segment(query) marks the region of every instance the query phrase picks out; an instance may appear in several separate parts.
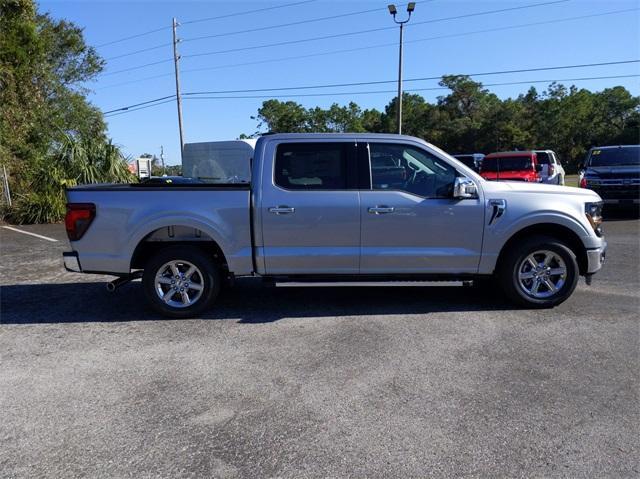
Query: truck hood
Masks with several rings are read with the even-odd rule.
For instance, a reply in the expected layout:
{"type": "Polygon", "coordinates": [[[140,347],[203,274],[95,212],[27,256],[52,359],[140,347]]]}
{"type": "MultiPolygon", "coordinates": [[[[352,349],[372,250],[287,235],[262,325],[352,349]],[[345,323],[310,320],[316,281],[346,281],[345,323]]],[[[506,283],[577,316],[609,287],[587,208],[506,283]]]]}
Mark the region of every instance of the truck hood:
{"type": "Polygon", "coordinates": [[[529,182],[504,182],[484,181],[483,188],[486,194],[490,195],[503,194],[526,194],[555,195],[567,199],[572,198],[581,201],[600,201],[601,199],[599,195],[593,191],[588,189],[529,182]]]}

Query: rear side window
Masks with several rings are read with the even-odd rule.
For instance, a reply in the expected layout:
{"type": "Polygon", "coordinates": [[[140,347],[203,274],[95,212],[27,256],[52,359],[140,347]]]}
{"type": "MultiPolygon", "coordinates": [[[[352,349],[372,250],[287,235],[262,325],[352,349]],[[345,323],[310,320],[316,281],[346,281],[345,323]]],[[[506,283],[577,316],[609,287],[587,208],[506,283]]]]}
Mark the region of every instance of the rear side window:
{"type": "Polygon", "coordinates": [[[277,146],[274,181],[277,186],[292,190],[341,190],[349,188],[349,170],[356,165],[351,157],[354,149],[353,143],[284,143],[277,146]]]}
{"type": "Polygon", "coordinates": [[[537,158],[537,163],[543,165],[548,164],[553,162],[550,156],[547,152],[536,152],[537,158]]]}
{"type": "Polygon", "coordinates": [[[522,156],[516,156],[512,157],[485,157],[482,163],[481,171],[486,172],[515,171],[520,171],[531,170],[533,167],[532,159],[530,157],[522,156]]]}

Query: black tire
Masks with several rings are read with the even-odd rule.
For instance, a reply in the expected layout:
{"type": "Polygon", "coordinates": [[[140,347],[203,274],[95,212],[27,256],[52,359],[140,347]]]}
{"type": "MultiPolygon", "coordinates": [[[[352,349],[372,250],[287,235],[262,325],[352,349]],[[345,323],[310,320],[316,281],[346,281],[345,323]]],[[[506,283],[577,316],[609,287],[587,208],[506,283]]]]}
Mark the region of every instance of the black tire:
{"type": "MultiPolygon", "coordinates": [[[[199,248],[191,246],[170,246],[161,250],[148,261],[144,269],[142,281],[146,298],[150,306],[156,311],[165,316],[178,319],[194,317],[208,308],[218,296],[221,285],[219,270],[213,259],[208,257],[199,248]],[[190,295],[197,297],[191,305],[181,307],[179,303],[183,301],[181,290],[177,290],[168,298],[169,303],[164,301],[159,295],[158,288],[170,295],[169,289],[175,289],[175,285],[156,285],[156,276],[161,270],[168,274],[171,268],[166,266],[172,262],[177,262],[177,267],[182,274],[189,271],[188,262],[198,269],[191,278],[181,279],[178,287],[183,286],[187,291],[187,299],[190,295]],[[202,290],[198,298],[198,291],[190,289],[197,285],[202,290]]],[[[175,279],[172,275],[160,275],[169,280],[175,279]]]]}
{"type": "MultiPolygon", "coordinates": [[[[501,259],[498,271],[498,277],[502,288],[506,296],[513,302],[523,306],[535,308],[551,308],[564,302],[574,291],[579,277],[579,270],[575,254],[566,244],[556,238],[544,236],[533,236],[511,247],[501,259]],[[526,286],[522,284],[519,278],[520,268],[524,267],[524,263],[529,255],[541,251],[549,251],[556,254],[564,263],[566,274],[561,284],[559,280],[563,277],[557,276],[549,278],[552,282],[557,280],[560,285],[555,293],[544,283],[545,277],[541,276],[540,286],[542,290],[540,294],[549,294],[543,298],[533,296],[525,290],[526,286]]],[[[524,282],[532,285],[536,278],[524,282]]],[[[532,271],[527,273],[536,274],[532,271]]],[[[539,274],[544,275],[541,271],[539,274]]]]}

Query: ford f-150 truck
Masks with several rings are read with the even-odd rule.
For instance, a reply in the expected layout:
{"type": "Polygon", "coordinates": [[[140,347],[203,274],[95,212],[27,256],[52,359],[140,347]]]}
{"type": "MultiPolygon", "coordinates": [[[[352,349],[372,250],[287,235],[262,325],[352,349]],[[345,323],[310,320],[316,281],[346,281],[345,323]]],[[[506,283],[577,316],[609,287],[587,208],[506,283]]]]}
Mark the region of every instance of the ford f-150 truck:
{"type": "Polygon", "coordinates": [[[636,206],[640,204],[640,145],[622,145],[618,146],[595,147],[590,149],[585,163],[581,165],[582,176],[580,182],[581,187],[590,189],[596,192],[602,197],[605,204],[613,206],[636,206]]]}
{"type": "Polygon", "coordinates": [[[277,134],[260,137],[255,146],[249,183],[216,184],[194,179],[124,185],[98,185],[69,188],[66,226],[72,250],[63,254],[67,270],[119,276],[112,285],[141,276],[144,292],[151,306],[164,315],[181,318],[196,315],[212,304],[225,280],[238,276],[260,276],[275,281],[416,280],[441,280],[476,281],[495,279],[512,301],[531,307],[551,307],[565,301],[575,289],[580,274],[589,278],[604,264],[606,245],[600,224],[602,201],[596,193],[584,189],[518,182],[490,182],[433,145],[409,136],[370,134],[277,134]]]}

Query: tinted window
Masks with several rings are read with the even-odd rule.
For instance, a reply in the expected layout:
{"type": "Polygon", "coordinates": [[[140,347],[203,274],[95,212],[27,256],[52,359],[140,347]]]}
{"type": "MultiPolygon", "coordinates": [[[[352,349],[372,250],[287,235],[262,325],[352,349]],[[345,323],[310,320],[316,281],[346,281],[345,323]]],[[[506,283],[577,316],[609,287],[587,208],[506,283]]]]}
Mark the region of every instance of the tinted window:
{"type": "Polygon", "coordinates": [[[457,174],[456,170],[447,163],[425,151],[407,145],[370,143],[370,154],[372,189],[377,190],[399,190],[404,191],[427,198],[448,198],[452,196],[453,184],[457,174]]]}
{"type": "Polygon", "coordinates": [[[532,161],[530,157],[520,156],[516,156],[514,157],[509,157],[491,158],[485,157],[482,162],[481,171],[488,171],[492,172],[503,171],[509,171],[532,170],[532,161]]]}
{"type": "Polygon", "coordinates": [[[606,149],[593,149],[590,154],[588,162],[588,166],[592,166],[596,167],[601,166],[623,166],[640,165],[640,146],[628,146],[630,147],[625,147],[606,149]]]}
{"type": "Polygon", "coordinates": [[[547,152],[536,152],[537,160],[538,163],[543,165],[547,164],[552,163],[552,160],[547,152]]]}
{"type": "Polygon", "coordinates": [[[347,150],[354,145],[345,143],[293,143],[291,144],[280,144],[277,149],[275,165],[275,185],[288,189],[323,190],[334,190],[347,189],[347,150]]]}

